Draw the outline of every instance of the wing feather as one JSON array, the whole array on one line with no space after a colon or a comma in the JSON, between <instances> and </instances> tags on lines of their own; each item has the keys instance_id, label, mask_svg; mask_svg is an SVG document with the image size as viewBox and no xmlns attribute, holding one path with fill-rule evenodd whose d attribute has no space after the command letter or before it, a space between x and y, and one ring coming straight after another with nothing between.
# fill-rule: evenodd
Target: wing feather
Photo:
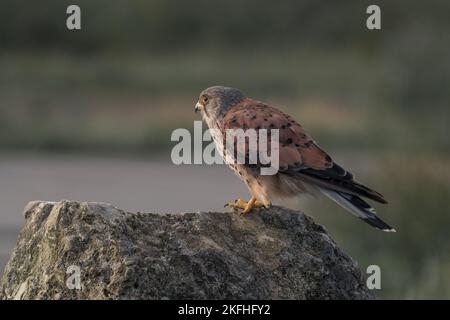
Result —
<instances>
[{"instance_id":1,"label":"wing feather","mask_svg":"<svg viewBox=\"0 0 450 320\"><path fill-rule=\"evenodd\" d=\"M306 133L302 126L290 116L275 108L258 101L247 98L230 109L224 117L220 128L225 139L227 129L241 129L245 130L252 129L258 130L263 129L279 129L279 160L280 166L279 173L298 177L325 188L347 192L351 194L363 196L382 203L387 203L383 196L379 193L357 182L352 174L334 162L330 156L314 142L312 138ZM259 162L255 165L248 164L248 151L257 152L257 150L249 150L246 144L246 164L253 167L262 166ZM270 150L269 144L266 150ZM267 142L270 144L270 137Z\"/></svg>"}]
</instances>

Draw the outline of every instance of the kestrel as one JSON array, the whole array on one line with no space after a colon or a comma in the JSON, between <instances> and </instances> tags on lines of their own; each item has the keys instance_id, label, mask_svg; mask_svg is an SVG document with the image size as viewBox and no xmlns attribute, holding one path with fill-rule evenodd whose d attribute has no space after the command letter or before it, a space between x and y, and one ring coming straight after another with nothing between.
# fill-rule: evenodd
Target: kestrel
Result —
<instances>
[{"instance_id":1,"label":"kestrel","mask_svg":"<svg viewBox=\"0 0 450 320\"><path fill-rule=\"evenodd\" d=\"M360 197L367 198L383 204L388 203L381 194L357 182L352 174L333 161L331 157L323 150L316 143L292 117L273 107L245 96L238 89L220 86L214 86L202 91L194 111L200 111L206 123L211 130L216 146L220 150L226 148L224 138L228 129L256 130L267 129L279 129L279 171L274 175L260 175L260 165L247 163L241 164L231 161L224 161L246 184L252 196L248 202L239 199L227 205L236 209L242 209L244 214L250 212L253 208L264 207L269 207L274 200L296 197L304 193L315 195L323 195L332 200L345 209L375 228L385 231L396 232L393 228L377 217L374 209Z\"/></svg>"}]
</instances>

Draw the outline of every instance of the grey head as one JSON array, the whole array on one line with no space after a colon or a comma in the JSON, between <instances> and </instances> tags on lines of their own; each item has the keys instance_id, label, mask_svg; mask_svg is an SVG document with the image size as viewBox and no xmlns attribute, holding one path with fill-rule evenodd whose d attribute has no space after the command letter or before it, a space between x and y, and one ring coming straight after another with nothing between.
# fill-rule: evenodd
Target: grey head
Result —
<instances>
[{"instance_id":1,"label":"grey head","mask_svg":"<svg viewBox=\"0 0 450 320\"><path fill-rule=\"evenodd\" d=\"M219 86L214 86L208 88L204 90L200 93L199 99L195 107L195 111L201 111L204 117L211 120L218 120L222 119L228 110L233 106L245 99L245 97L242 92L237 89L229 87Z\"/></svg>"}]
</instances>

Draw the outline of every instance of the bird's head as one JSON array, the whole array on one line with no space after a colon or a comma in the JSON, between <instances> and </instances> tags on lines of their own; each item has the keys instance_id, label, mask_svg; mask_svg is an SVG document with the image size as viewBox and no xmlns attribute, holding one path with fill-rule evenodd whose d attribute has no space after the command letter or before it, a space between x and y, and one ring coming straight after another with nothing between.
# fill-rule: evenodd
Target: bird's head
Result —
<instances>
[{"instance_id":1,"label":"bird's head","mask_svg":"<svg viewBox=\"0 0 450 320\"><path fill-rule=\"evenodd\" d=\"M206 120L220 120L232 106L233 106L245 99L245 96L237 89L229 87L218 86L214 86L206 89L200 93L199 99L195 107L195 112L200 111Z\"/></svg>"}]
</instances>

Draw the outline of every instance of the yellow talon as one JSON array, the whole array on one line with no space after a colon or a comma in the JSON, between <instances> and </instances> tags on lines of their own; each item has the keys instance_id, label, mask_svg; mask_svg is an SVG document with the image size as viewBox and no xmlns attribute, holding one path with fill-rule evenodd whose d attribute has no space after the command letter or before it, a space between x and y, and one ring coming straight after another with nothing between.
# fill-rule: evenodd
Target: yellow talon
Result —
<instances>
[{"instance_id":1,"label":"yellow talon","mask_svg":"<svg viewBox=\"0 0 450 320\"><path fill-rule=\"evenodd\" d=\"M234 209L240 209L244 210L246 208L247 204L247 202L241 199L238 199L233 202L229 203L224 206L228 207L227 206Z\"/></svg>"},{"instance_id":2,"label":"yellow talon","mask_svg":"<svg viewBox=\"0 0 450 320\"><path fill-rule=\"evenodd\" d=\"M225 206L227 206L234 209L241 209L243 210L242 214L247 214L254 208L268 207L254 197L253 197L247 202L241 199L237 199L234 203L229 203Z\"/></svg>"},{"instance_id":3,"label":"yellow talon","mask_svg":"<svg viewBox=\"0 0 450 320\"><path fill-rule=\"evenodd\" d=\"M249 213L254 207L255 206L256 198L254 197L252 197L248 202L244 209L242 213L245 214Z\"/></svg>"}]
</instances>

